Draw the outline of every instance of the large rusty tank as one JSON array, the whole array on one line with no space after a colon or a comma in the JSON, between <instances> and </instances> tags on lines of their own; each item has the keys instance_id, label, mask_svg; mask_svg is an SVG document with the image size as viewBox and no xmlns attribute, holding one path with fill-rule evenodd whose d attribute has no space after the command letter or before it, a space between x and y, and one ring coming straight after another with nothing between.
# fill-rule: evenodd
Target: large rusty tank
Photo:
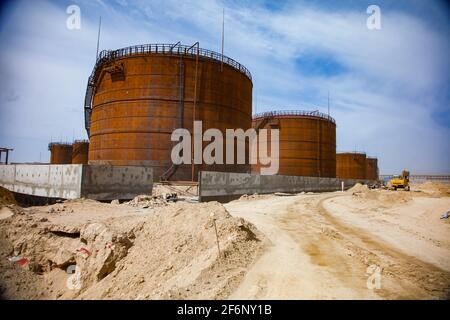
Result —
<instances>
[{"instance_id":1,"label":"large rusty tank","mask_svg":"<svg viewBox=\"0 0 450 320\"><path fill-rule=\"evenodd\" d=\"M48 148L51 154L50 159L50 164L71 164L72 162L72 145L68 143L65 143L53 142L49 144Z\"/></svg>"},{"instance_id":2,"label":"large rusty tank","mask_svg":"<svg viewBox=\"0 0 450 320\"><path fill-rule=\"evenodd\" d=\"M279 175L307 176L322 177L336 177L336 124L334 119L328 115L315 111L275 111L256 115L253 118L253 127L259 132L260 129L268 129L270 135L270 129L279 129ZM252 173L260 173L261 164L252 165Z\"/></svg>"},{"instance_id":3,"label":"large rusty tank","mask_svg":"<svg viewBox=\"0 0 450 320\"><path fill-rule=\"evenodd\" d=\"M379 179L378 160L377 158L373 157L367 157L366 160L366 179L369 180L377 180Z\"/></svg>"},{"instance_id":4,"label":"large rusty tank","mask_svg":"<svg viewBox=\"0 0 450 320\"><path fill-rule=\"evenodd\" d=\"M336 154L336 174L337 178L344 179L359 179L363 180L366 179L366 154L358 152L344 152Z\"/></svg>"},{"instance_id":5,"label":"large rusty tank","mask_svg":"<svg viewBox=\"0 0 450 320\"><path fill-rule=\"evenodd\" d=\"M72 164L88 164L89 141L85 140L76 140L72 145Z\"/></svg>"},{"instance_id":6,"label":"large rusty tank","mask_svg":"<svg viewBox=\"0 0 450 320\"><path fill-rule=\"evenodd\" d=\"M178 45L144 45L125 48L113 51L104 51L100 54L93 72L89 79L85 102L85 124L90 138L89 155L89 164L98 164L150 166L154 168L154 179L187 180L196 180L198 170L250 172L247 156L245 165L204 164L195 166L194 171L191 165L173 166L171 159L171 151L176 142L171 142L171 135L174 129L185 128L192 134L193 120L202 121L203 132L210 128L217 128L225 135L225 129L241 128L245 131L251 127L252 101L252 81L250 73L245 67L234 60L211 51L176 44Z\"/></svg>"}]
</instances>

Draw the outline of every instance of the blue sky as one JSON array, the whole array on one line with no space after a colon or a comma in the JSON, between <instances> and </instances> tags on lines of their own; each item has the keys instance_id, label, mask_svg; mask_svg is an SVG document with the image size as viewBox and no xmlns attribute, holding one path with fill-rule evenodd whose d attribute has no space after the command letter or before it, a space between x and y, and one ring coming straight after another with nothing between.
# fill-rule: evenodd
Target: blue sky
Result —
<instances>
[{"instance_id":1,"label":"blue sky","mask_svg":"<svg viewBox=\"0 0 450 320\"><path fill-rule=\"evenodd\" d=\"M381 173L396 173L407 167L413 173L450 174L450 78L450 9L444 1L405 0L387 1L262 1L214 0L210 1L138 0L19 1L3 4L0 13L0 40L2 44L0 55L0 73L3 89L0 93L0 145L16 148L11 155L12 161L48 161L47 145L49 141L86 138L82 109L87 78L92 70L95 58L98 17L102 16L101 49L114 49L136 44L153 43L177 43L192 44L198 40L202 47L220 52L222 8L225 8L225 54L244 64L252 72L254 89L254 111L301 109L326 111L328 91L331 98L331 114L337 121L337 151L366 151L368 155L378 156ZM81 9L81 30L66 29L66 7L76 3ZM368 30L366 9L371 3L381 7L381 30Z\"/></svg>"}]
</instances>

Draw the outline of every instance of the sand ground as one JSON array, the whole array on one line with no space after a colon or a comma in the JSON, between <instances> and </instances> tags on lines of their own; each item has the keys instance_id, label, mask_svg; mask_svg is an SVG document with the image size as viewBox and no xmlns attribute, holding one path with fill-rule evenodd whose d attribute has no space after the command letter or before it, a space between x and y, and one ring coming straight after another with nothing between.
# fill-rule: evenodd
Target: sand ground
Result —
<instances>
[{"instance_id":1,"label":"sand ground","mask_svg":"<svg viewBox=\"0 0 450 320\"><path fill-rule=\"evenodd\" d=\"M231 202L225 206L230 213L250 221L272 242L265 252L248 272L243 281L230 298L235 299L448 299L450 290L450 225L448 220L439 217L450 209L450 199L447 192L424 191L420 192L391 191L383 190L371 191L363 187L351 191L320 194L306 194L287 197L275 197ZM378 266L380 271L380 289L367 284L373 274L370 266Z\"/></svg>"},{"instance_id":2,"label":"sand ground","mask_svg":"<svg viewBox=\"0 0 450 320\"><path fill-rule=\"evenodd\" d=\"M201 204L185 202L168 203L158 198L144 196L123 204L110 204L87 200L68 201L50 206L22 208L4 203L0 210L0 296L4 299L306 299L450 299L450 221L439 217L450 209L449 186L425 184L413 188L411 192L402 191L374 190L358 185L346 192L248 196L224 205L214 202ZM13 259L26 258L26 265L20 265ZM75 274L68 272L71 267L77 268Z\"/></svg>"}]
</instances>

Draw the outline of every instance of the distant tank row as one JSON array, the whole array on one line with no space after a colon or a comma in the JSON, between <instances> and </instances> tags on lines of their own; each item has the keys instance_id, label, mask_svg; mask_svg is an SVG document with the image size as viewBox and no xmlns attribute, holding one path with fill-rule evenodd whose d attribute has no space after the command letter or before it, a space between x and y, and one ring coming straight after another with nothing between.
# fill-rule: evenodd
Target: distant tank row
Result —
<instances>
[{"instance_id":1,"label":"distant tank row","mask_svg":"<svg viewBox=\"0 0 450 320\"><path fill-rule=\"evenodd\" d=\"M365 153L359 152L346 152L342 153L336 153L336 177L342 179L357 179L374 180L378 180L379 173L378 170L378 159L373 157L367 157Z\"/></svg>"},{"instance_id":2,"label":"distant tank row","mask_svg":"<svg viewBox=\"0 0 450 320\"><path fill-rule=\"evenodd\" d=\"M83 140L76 140L71 144L67 143L63 143L53 142L49 144L48 148L50 152L50 164L88 164L89 141Z\"/></svg>"}]
</instances>

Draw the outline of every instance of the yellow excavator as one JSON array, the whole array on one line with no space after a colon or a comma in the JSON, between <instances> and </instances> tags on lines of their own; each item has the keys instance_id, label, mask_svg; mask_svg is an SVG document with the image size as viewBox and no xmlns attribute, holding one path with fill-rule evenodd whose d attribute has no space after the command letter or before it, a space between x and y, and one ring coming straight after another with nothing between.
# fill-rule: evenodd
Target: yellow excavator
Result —
<instances>
[{"instance_id":1,"label":"yellow excavator","mask_svg":"<svg viewBox=\"0 0 450 320\"><path fill-rule=\"evenodd\" d=\"M399 189L397 188L402 188L407 191L410 191L409 179L410 175L409 171L405 170L403 170L401 175L394 175L390 181L389 180L390 185L390 189L395 190Z\"/></svg>"}]
</instances>

